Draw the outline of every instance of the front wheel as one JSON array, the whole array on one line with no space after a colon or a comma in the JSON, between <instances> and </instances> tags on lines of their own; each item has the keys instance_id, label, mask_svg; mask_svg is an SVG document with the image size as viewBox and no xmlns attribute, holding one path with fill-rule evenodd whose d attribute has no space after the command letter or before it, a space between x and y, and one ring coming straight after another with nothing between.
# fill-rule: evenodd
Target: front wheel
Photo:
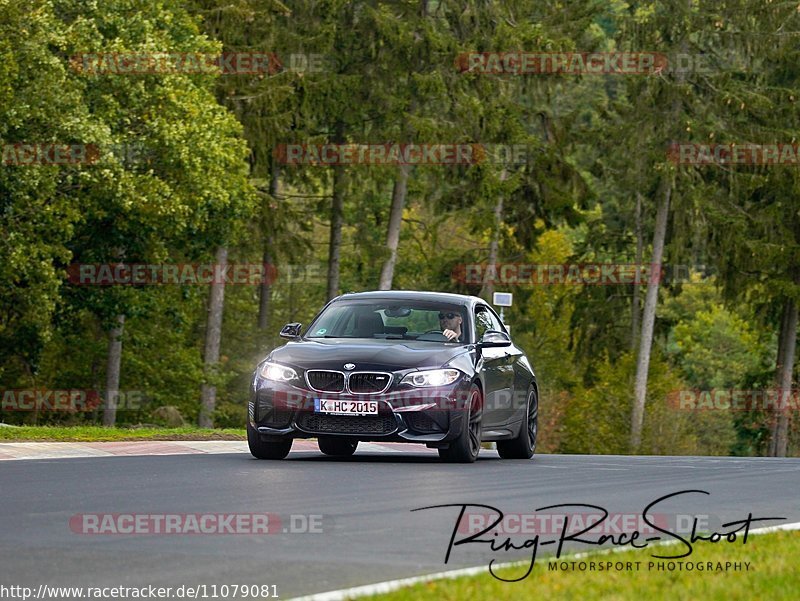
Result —
<instances>
[{"instance_id":1,"label":"front wheel","mask_svg":"<svg viewBox=\"0 0 800 601\"><path fill-rule=\"evenodd\" d=\"M318 445L321 452L327 455L333 456L344 457L352 456L356 451L358 444L358 440L350 440L345 438L325 437L320 437L318 440Z\"/></svg>"},{"instance_id":2,"label":"front wheel","mask_svg":"<svg viewBox=\"0 0 800 601\"><path fill-rule=\"evenodd\" d=\"M462 431L456 439L451 442L448 448L438 450L440 458L446 462L461 463L470 463L476 460L480 450L482 426L482 398L480 389L474 384L470 391L467 403L464 408L465 412Z\"/></svg>"},{"instance_id":3,"label":"front wheel","mask_svg":"<svg viewBox=\"0 0 800 601\"><path fill-rule=\"evenodd\" d=\"M261 440L257 431L248 423L247 430L248 445L251 453L256 459L284 459L290 452L293 440L290 438L284 441L276 442L266 442Z\"/></svg>"},{"instance_id":4,"label":"front wheel","mask_svg":"<svg viewBox=\"0 0 800 601\"><path fill-rule=\"evenodd\" d=\"M535 391L531 390L527 400L525 421L520 426L520 431L516 438L511 440L499 441L496 443L498 455L504 459L529 459L534 455L536 444L538 425L538 400Z\"/></svg>"}]
</instances>

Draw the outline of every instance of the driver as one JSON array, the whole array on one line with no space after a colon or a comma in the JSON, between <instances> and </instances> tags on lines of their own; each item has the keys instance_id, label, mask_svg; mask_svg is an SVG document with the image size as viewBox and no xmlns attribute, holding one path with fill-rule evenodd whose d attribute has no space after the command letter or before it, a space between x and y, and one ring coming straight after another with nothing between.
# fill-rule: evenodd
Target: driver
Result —
<instances>
[{"instance_id":1,"label":"driver","mask_svg":"<svg viewBox=\"0 0 800 601\"><path fill-rule=\"evenodd\" d=\"M441 312L438 314L440 327L442 330L442 334L450 341L462 342L462 316L456 312Z\"/></svg>"}]
</instances>

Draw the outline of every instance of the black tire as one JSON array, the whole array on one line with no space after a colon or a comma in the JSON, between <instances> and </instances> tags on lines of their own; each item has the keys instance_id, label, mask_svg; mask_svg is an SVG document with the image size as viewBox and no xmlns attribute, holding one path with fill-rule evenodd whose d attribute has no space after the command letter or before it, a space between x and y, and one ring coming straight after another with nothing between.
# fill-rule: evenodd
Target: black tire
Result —
<instances>
[{"instance_id":1,"label":"black tire","mask_svg":"<svg viewBox=\"0 0 800 601\"><path fill-rule=\"evenodd\" d=\"M529 459L534 456L535 451L538 426L538 399L535 391L532 389L528 396L526 407L526 420L521 424L519 433L516 438L510 440L498 441L496 445L499 456L504 459Z\"/></svg>"},{"instance_id":2,"label":"black tire","mask_svg":"<svg viewBox=\"0 0 800 601\"><path fill-rule=\"evenodd\" d=\"M478 386L473 385L470 391L469 396L464 408L465 417L462 430L458 437L450 443L448 448L438 449L439 456L443 461L454 463L472 463L477 459L481 446L482 421L483 405L481 393Z\"/></svg>"},{"instance_id":3,"label":"black tire","mask_svg":"<svg viewBox=\"0 0 800 601\"><path fill-rule=\"evenodd\" d=\"M359 441L345 438L329 437L320 437L318 440L318 445L321 452L327 455L341 457L348 457L354 455Z\"/></svg>"},{"instance_id":4,"label":"black tire","mask_svg":"<svg viewBox=\"0 0 800 601\"><path fill-rule=\"evenodd\" d=\"M266 442L261 440L256 430L248 423L247 428L248 445L251 453L257 459L283 459L289 454L294 440L290 438L286 440L278 442Z\"/></svg>"}]
</instances>

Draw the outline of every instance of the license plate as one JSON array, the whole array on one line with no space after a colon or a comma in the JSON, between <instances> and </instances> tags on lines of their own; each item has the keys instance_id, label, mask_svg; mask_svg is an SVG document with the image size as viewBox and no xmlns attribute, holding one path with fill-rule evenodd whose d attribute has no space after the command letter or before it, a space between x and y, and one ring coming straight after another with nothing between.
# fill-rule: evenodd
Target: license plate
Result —
<instances>
[{"instance_id":1,"label":"license plate","mask_svg":"<svg viewBox=\"0 0 800 601\"><path fill-rule=\"evenodd\" d=\"M378 401L372 401L339 400L321 399L315 399L315 412L320 413L343 415L378 415Z\"/></svg>"}]
</instances>

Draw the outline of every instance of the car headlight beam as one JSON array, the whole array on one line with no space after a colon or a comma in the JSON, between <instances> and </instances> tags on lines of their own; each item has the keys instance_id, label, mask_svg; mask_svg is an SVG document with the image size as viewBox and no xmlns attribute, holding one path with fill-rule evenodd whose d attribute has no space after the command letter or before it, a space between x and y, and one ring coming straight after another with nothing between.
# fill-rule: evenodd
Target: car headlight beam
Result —
<instances>
[{"instance_id":1,"label":"car headlight beam","mask_svg":"<svg viewBox=\"0 0 800 601\"><path fill-rule=\"evenodd\" d=\"M261 377L271 381L284 382L288 382L300 379L294 369L277 363L267 362L262 365L259 371Z\"/></svg>"},{"instance_id":2,"label":"car headlight beam","mask_svg":"<svg viewBox=\"0 0 800 601\"><path fill-rule=\"evenodd\" d=\"M436 369L432 370L426 370L409 373L402 379L401 384L409 384L415 387L426 387L445 386L451 384L457 380L462 374L459 370L453 369Z\"/></svg>"}]
</instances>

